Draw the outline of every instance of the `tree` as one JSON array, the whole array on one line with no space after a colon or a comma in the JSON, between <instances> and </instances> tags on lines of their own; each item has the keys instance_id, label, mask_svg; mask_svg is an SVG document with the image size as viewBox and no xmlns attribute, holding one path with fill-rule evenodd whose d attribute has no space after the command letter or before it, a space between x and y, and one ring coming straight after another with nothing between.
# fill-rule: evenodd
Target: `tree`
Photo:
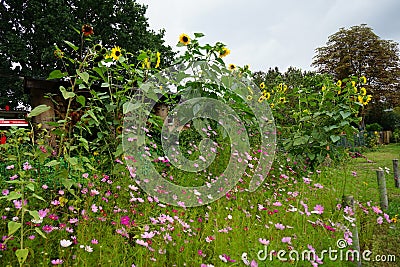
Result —
<instances>
[{"instance_id":1,"label":"tree","mask_svg":"<svg viewBox=\"0 0 400 267\"><path fill-rule=\"evenodd\" d=\"M18 76L25 76L46 79L51 70L57 67L54 52L56 44L62 50L67 47L64 40L76 43L79 39L74 29L80 31L83 24L89 24L94 30L93 40L107 47L119 46L125 50L133 53L148 49L161 52L163 60L162 65L167 67L174 57L171 47L164 45L164 29L157 32L149 29L149 25L145 14L147 7L130 0L106 0L102 1L88 0L54 0L50 1L30 0L2 0L0 6L0 104L0 108L6 104L14 107L21 101L26 103L26 99L20 98L23 94L21 82L18 87ZM14 66L14 70L10 69Z\"/></svg>"},{"instance_id":2,"label":"tree","mask_svg":"<svg viewBox=\"0 0 400 267\"><path fill-rule=\"evenodd\" d=\"M340 28L339 31L329 37L326 46L317 48L312 65L316 67L319 72L333 75L333 77L340 80L351 76L366 76L368 83L367 89L373 96L374 101L371 102L377 104L382 102L386 102L388 106L393 107L400 103L399 91L400 85L400 72L399 49L398 43L391 40L383 40L374 33L372 29L364 24L358 26L353 26L348 29Z\"/></svg>"}]
</instances>

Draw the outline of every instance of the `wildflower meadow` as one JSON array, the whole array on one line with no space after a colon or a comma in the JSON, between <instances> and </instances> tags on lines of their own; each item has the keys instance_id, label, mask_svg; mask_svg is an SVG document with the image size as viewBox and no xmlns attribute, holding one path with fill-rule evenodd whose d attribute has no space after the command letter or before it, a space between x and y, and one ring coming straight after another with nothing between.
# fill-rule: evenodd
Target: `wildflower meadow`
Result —
<instances>
[{"instance_id":1,"label":"wildflower meadow","mask_svg":"<svg viewBox=\"0 0 400 267\"><path fill-rule=\"evenodd\" d=\"M249 66L237 66L224 61L231 51L221 41L211 45L201 43L202 33L181 34L176 45L182 50L173 65L165 69L159 69L164 56L158 51L127 51L122 47L105 47L92 39L95 30L89 25L83 25L75 43L67 42L69 50L62 50L56 45L54 55L64 68L49 72L49 80L64 82L58 89L66 104L66 113L46 123L31 123L28 128L10 128L7 132L7 143L0 146L0 205L1 215L0 266L7 266L289 266L398 266L400 259L398 216L400 212L400 189L394 186L392 160L400 156L400 144L380 145L374 150L341 146L340 140L354 141L363 113L371 98L365 87L368 77L351 77L337 81L326 75L306 75L297 86L277 80L275 84L254 80ZM377 173L380 169L386 177L388 207L381 207ZM45 104L31 110L27 118L31 120L49 109ZM168 117L157 114L156 107L168 106Z\"/></svg>"}]
</instances>

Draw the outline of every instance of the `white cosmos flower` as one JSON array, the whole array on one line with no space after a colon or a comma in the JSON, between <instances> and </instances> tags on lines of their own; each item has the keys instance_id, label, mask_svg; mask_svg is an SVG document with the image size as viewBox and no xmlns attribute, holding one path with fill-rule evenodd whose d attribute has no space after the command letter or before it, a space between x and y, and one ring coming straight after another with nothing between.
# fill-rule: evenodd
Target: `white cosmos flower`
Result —
<instances>
[{"instance_id":1,"label":"white cosmos flower","mask_svg":"<svg viewBox=\"0 0 400 267\"><path fill-rule=\"evenodd\" d=\"M72 241L64 239L62 240L60 240L60 245L63 247L70 247L68 246L72 245Z\"/></svg>"}]
</instances>

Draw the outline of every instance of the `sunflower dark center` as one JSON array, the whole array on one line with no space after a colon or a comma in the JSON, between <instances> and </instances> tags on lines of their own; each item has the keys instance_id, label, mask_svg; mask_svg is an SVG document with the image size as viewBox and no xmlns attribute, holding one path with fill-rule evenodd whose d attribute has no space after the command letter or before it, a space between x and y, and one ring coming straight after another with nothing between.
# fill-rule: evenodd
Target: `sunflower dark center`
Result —
<instances>
[{"instance_id":1,"label":"sunflower dark center","mask_svg":"<svg viewBox=\"0 0 400 267\"><path fill-rule=\"evenodd\" d=\"M182 40L184 41L182 42L188 42L188 37L187 36L183 36Z\"/></svg>"},{"instance_id":2,"label":"sunflower dark center","mask_svg":"<svg viewBox=\"0 0 400 267\"><path fill-rule=\"evenodd\" d=\"M118 58L121 54L120 51L115 51L115 54Z\"/></svg>"}]
</instances>

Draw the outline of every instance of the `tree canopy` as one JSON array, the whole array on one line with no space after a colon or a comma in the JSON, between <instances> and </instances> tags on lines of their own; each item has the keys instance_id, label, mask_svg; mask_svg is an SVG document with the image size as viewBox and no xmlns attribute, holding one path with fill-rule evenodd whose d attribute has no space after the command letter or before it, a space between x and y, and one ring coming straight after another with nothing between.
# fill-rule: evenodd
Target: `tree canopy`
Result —
<instances>
[{"instance_id":1,"label":"tree canopy","mask_svg":"<svg viewBox=\"0 0 400 267\"><path fill-rule=\"evenodd\" d=\"M21 101L26 103L27 99L23 97L22 87L18 80L19 76L39 78L45 78L56 66L57 62L54 55L55 45L59 46L61 50L68 46L62 41L66 40L75 43L79 41L76 30L80 31L83 24L89 24L94 30L93 40L107 47L119 46L125 50L133 53L148 49L160 52L164 61L160 64L166 66L172 61L174 54L169 46L164 45L164 29L157 32L149 29L148 19L144 16L148 7L131 0L106 0L102 1L88 0L54 0L50 1L30 0L2 0L0 6L0 108L7 104L14 107Z\"/></svg>"},{"instance_id":2,"label":"tree canopy","mask_svg":"<svg viewBox=\"0 0 400 267\"><path fill-rule=\"evenodd\" d=\"M321 47L316 49L316 53L312 65L316 67L319 72L330 74L337 79L343 79L352 76L366 76L368 83L367 88L372 94L374 98L373 104L384 103L389 107L394 107L400 103L399 91L400 85L400 71L399 48L398 43L391 40L384 40L374 33L372 29L364 24L351 27L348 29L343 28L329 37L326 46Z\"/></svg>"}]
</instances>

